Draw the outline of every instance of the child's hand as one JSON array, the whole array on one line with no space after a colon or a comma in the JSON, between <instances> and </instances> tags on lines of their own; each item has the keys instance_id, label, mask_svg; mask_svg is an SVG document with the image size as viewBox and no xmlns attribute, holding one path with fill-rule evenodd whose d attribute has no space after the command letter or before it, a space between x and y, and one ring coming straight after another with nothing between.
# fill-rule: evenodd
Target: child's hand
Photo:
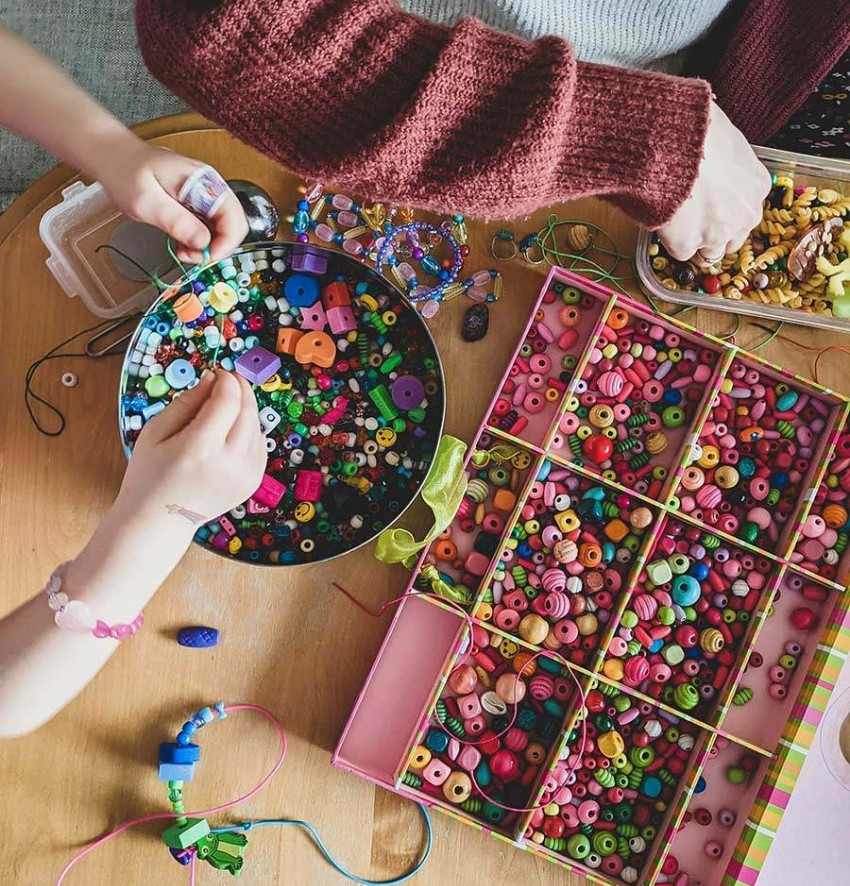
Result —
<instances>
[{"instance_id":1,"label":"child's hand","mask_svg":"<svg viewBox=\"0 0 850 886\"><path fill-rule=\"evenodd\" d=\"M771 176L756 156L744 137L718 106L712 102L702 161L692 192L666 225L657 232L671 255L682 262L694 257L700 264L713 264L727 253L736 251L762 219L762 202L771 188Z\"/></svg>"},{"instance_id":2,"label":"child's hand","mask_svg":"<svg viewBox=\"0 0 850 886\"><path fill-rule=\"evenodd\" d=\"M97 176L116 205L131 218L158 227L170 236L178 244L177 255L182 260L194 263L201 262L203 248L209 247L212 259L217 260L231 253L241 244L248 232L248 224L238 199L230 192L206 224L178 202L177 195L186 180L202 163L164 149L153 147L132 136L129 140L122 137L120 146L104 152L109 155L97 163Z\"/></svg>"},{"instance_id":3,"label":"child's hand","mask_svg":"<svg viewBox=\"0 0 850 886\"><path fill-rule=\"evenodd\" d=\"M260 485L267 459L265 439L260 430L256 400L250 385L239 375L220 370L204 373L198 384L175 399L166 409L149 421L138 438L119 495L120 510L140 514L152 519L183 520L191 524L200 524L224 513L249 498Z\"/></svg>"}]
</instances>

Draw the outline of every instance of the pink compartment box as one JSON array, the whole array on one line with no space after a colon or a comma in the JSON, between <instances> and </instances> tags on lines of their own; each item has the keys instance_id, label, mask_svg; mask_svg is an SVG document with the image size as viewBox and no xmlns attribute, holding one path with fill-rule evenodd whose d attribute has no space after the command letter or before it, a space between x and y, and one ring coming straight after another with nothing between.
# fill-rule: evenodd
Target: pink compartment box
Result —
<instances>
[{"instance_id":1,"label":"pink compartment box","mask_svg":"<svg viewBox=\"0 0 850 886\"><path fill-rule=\"evenodd\" d=\"M550 431L552 421L565 395L587 338L593 330L604 307L604 301L557 280L543 296L486 419L486 423L510 435L537 445L541 445Z\"/></svg>"},{"instance_id":2,"label":"pink compartment box","mask_svg":"<svg viewBox=\"0 0 850 886\"><path fill-rule=\"evenodd\" d=\"M606 654L603 671L606 675L690 715L705 720L720 701L722 690L733 678L759 605L770 593L779 569L769 559L725 543L701 529L668 517L647 555L645 567L635 583Z\"/></svg>"},{"instance_id":3,"label":"pink compartment box","mask_svg":"<svg viewBox=\"0 0 850 886\"><path fill-rule=\"evenodd\" d=\"M643 538L657 520L658 512L645 503L594 478L584 476L548 460L541 464L508 542L512 552L510 564L493 582L475 611L477 617L536 646L556 651L570 661L590 668L636 564Z\"/></svg>"},{"instance_id":4,"label":"pink compartment box","mask_svg":"<svg viewBox=\"0 0 850 886\"><path fill-rule=\"evenodd\" d=\"M641 305L558 268L550 271L515 356L537 339L534 324L555 322L567 303L586 306L577 338L544 343L560 361L569 356L567 390L519 428L500 427L492 407L472 441L466 463L472 489L446 534L423 552L333 757L334 763L599 883L688 886L753 886L844 658L850 653L850 595L842 595L834 573L820 580L805 571L816 567L809 515L837 524L823 551L846 552L835 506L846 508L840 431L850 414L850 401L675 321L662 320ZM687 362L686 349L703 352L712 374L697 392L683 381L685 421L667 432L667 446L642 476L621 461L590 463L577 445L573 417L589 423L590 403L578 397L597 390L608 361L635 350L634 341L613 353L609 321L665 342L657 364ZM520 789L492 780L502 802L458 777L443 791L464 750L456 725L473 732L489 672L468 657L482 650L485 635L498 670L543 651L533 678L575 675L590 706L604 706L587 717L595 732L581 761L577 758L581 708L577 695L559 706L560 735L528 733L528 746L539 741L550 757L539 768L516 751L527 812L504 810L507 794ZM718 514L738 513L761 530L754 544L727 533L709 507L680 508L688 469L699 463L709 481L722 462L704 454L720 418L721 399L749 377L754 387L740 401L765 393L755 419L780 436L749 434L752 449L778 492L776 530L762 530L751 503L733 493ZM561 588L549 569L561 569L584 604L569 599L569 617L587 629L575 646L568 641L555 650L554 609L522 623ZM647 824L631 825L658 786L644 777L655 764L642 753L647 743L660 753L661 804ZM732 811L735 823L721 838L693 820L713 806ZM425 746L440 770L429 783L411 763ZM412 595L436 589L468 607L468 621L439 599ZM595 590L602 564L617 572L620 591ZM747 431L755 402L732 414L733 433ZM576 543L576 557L565 564L552 557L565 538ZM589 794L599 804L596 821L575 820ZM473 689L448 682L468 664L476 674ZM654 405L645 397L632 403L640 415L668 408L662 396ZM452 736L444 748L430 749L426 745L433 730ZM483 724L501 743L499 714L488 715ZM623 798L598 779L628 779ZM786 467L787 441L792 441L799 464ZM502 490L498 520L484 523ZM540 703L548 683L540 679L531 698ZM518 375L512 359L499 386ZM590 546L590 566L580 561L582 543ZM512 603L521 617L501 616ZM608 736L607 715L621 738ZM610 832L615 834L618 861L613 860ZM808 421L811 439L799 430ZM643 507L653 515L646 527Z\"/></svg>"},{"instance_id":5,"label":"pink compartment box","mask_svg":"<svg viewBox=\"0 0 850 886\"><path fill-rule=\"evenodd\" d=\"M847 500L850 495L850 422L845 422L836 440L828 461L828 466L815 495L811 509L800 527L800 533L790 558L795 563L801 568L844 587L850 582L850 513L848 513Z\"/></svg>"},{"instance_id":6,"label":"pink compartment box","mask_svg":"<svg viewBox=\"0 0 850 886\"><path fill-rule=\"evenodd\" d=\"M781 551L801 502L800 498L819 462L819 456L835 418L835 404L807 386L790 384L785 378L746 358L736 358L731 364L700 433L699 444L693 449L691 462L683 471L676 491L682 511L723 532L770 551Z\"/></svg>"},{"instance_id":7,"label":"pink compartment box","mask_svg":"<svg viewBox=\"0 0 850 886\"><path fill-rule=\"evenodd\" d=\"M788 569L783 576L761 629L750 652L745 668L724 720L724 729L770 752L775 748L803 681L815 654L818 643L840 591Z\"/></svg>"},{"instance_id":8,"label":"pink compartment box","mask_svg":"<svg viewBox=\"0 0 850 886\"><path fill-rule=\"evenodd\" d=\"M671 468L679 462L683 441L706 396L722 351L718 347L617 305L610 310L589 353L580 378L575 382L559 427L565 442L564 453L584 466L652 498L659 499Z\"/></svg>"},{"instance_id":9,"label":"pink compartment box","mask_svg":"<svg viewBox=\"0 0 850 886\"><path fill-rule=\"evenodd\" d=\"M544 787L539 808L532 813L527 824L526 838L587 868L592 873L603 873L611 882L636 883L651 858L655 844L673 810L674 801L687 777L688 767L707 740L709 735L698 727L606 683L589 691L579 716Z\"/></svg>"},{"instance_id":10,"label":"pink compartment box","mask_svg":"<svg viewBox=\"0 0 850 886\"><path fill-rule=\"evenodd\" d=\"M410 754L401 782L408 788L461 809L469 815L509 835L545 772L544 767L562 731L564 722L576 691L576 685L559 662L541 656L533 660L529 652L510 640L476 624L468 647L456 660L447 681Z\"/></svg>"},{"instance_id":11,"label":"pink compartment box","mask_svg":"<svg viewBox=\"0 0 850 886\"><path fill-rule=\"evenodd\" d=\"M720 883L745 823L742 812L751 806L757 789L767 770L770 759L734 744L722 736L717 736L704 769L699 788L694 794L672 841L656 883L686 886Z\"/></svg>"}]
</instances>

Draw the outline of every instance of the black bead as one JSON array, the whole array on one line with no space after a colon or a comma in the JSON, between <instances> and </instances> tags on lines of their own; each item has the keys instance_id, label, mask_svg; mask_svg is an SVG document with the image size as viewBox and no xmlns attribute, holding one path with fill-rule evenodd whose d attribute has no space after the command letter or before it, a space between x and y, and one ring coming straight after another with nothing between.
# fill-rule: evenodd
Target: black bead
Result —
<instances>
[{"instance_id":1,"label":"black bead","mask_svg":"<svg viewBox=\"0 0 850 886\"><path fill-rule=\"evenodd\" d=\"M462 323L461 335L463 339L468 342L474 342L483 339L487 334L489 327L489 310L486 304L482 303L471 305L464 313Z\"/></svg>"}]
</instances>

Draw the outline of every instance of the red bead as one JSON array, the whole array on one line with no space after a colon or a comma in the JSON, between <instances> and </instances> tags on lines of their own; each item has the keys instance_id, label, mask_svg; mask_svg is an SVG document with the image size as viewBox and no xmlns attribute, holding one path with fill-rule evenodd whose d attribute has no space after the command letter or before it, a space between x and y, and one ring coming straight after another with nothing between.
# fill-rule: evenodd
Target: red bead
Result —
<instances>
[{"instance_id":1,"label":"red bead","mask_svg":"<svg viewBox=\"0 0 850 886\"><path fill-rule=\"evenodd\" d=\"M710 294L715 294L721 290L721 284L719 278L714 275L707 275L703 278L702 285L704 290Z\"/></svg>"},{"instance_id":2,"label":"red bead","mask_svg":"<svg viewBox=\"0 0 850 886\"><path fill-rule=\"evenodd\" d=\"M816 624L816 616L813 610L807 607L799 607L792 612L791 617L792 624L799 630L804 631L810 630Z\"/></svg>"}]
</instances>

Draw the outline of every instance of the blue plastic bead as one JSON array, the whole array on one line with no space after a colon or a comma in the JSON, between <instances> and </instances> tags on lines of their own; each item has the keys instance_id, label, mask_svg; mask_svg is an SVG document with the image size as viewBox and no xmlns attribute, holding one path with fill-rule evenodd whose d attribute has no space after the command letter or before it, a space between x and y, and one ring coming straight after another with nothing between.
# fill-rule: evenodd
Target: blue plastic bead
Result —
<instances>
[{"instance_id":1,"label":"blue plastic bead","mask_svg":"<svg viewBox=\"0 0 850 886\"><path fill-rule=\"evenodd\" d=\"M200 748L197 744L189 743L184 745L168 742L160 743L159 752L159 763L184 764L189 764L197 762L200 758Z\"/></svg>"},{"instance_id":2,"label":"blue plastic bead","mask_svg":"<svg viewBox=\"0 0 850 886\"><path fill-rule=\"evenodd\" d=\"M188 733L181 731L176 737L176 743L181 746L188 746L191 742L191 737Z\"/></svg>"},{"instance_id":3,"label":"blue plastic bead","mask_svg":"<svg viewBox=\"0 0 850 886\"><path fill-rule=\"evenodd\" d=\"M425 746L435 753L442 753L447 749L449 742L449 738L448 734L440 730L435 729L431 729L426 737Z\"/></svg>"},{"instance_id":4,"label":"blue plastic bead","mask_svg":"<svg viewBox=\"0 0 850 886\"><path fill-rule=\"evenodd\" d=\"M207 648L216 646L219 640L219 633L218 629L206 626L194 626L181 628L178 632L177 637L177 642L182 646L192 648Z\"/></svg>"},{"instance_id":5,"label":"blue plastic bead","mask_svg":"<svg viewBox=\"0 0 850 886\"><path fill-rule=\"evenodd\" d=\"M183 725L181 731L191 736L197 731L197 727L195 725L191 720L187 720Z\"/></svg>"},{"instance_id":6,"label":"blue plastic bead","mask_svg":"<svg viewBox=\"0 0 850 886\"><path fill-rule=\"evenodd\" d=\"M225 705L223 701L219 701L215 703L214 707L220 718L220 719L224 719L227 715L225 709Z\"/></svg>"}]
</instances>

